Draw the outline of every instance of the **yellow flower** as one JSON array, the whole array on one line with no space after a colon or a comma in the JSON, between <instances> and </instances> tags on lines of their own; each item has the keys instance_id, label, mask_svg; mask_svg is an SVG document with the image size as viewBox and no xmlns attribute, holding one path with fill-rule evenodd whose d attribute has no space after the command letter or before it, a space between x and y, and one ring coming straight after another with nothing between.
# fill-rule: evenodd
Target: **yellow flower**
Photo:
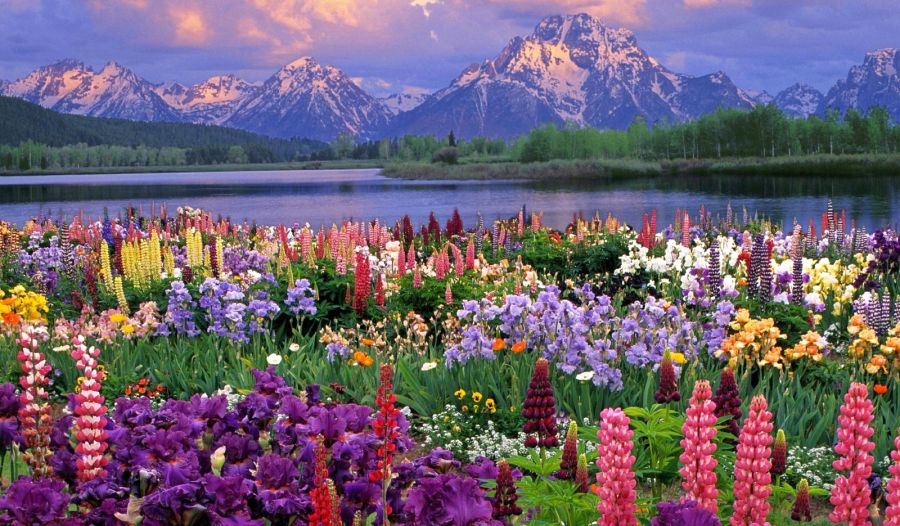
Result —
<instances>
[{"instance_id":1,"label":"yellow flower","mask_svg":"<svg viewBox=\"0 0 900 526\"><path fill-rule=\"evenodd\" d=\"M686 360L686 358L684 354L679 352L673 352L675 353L670 353L670 356L673 362L677 364L684 364Z\"/></svg>"},{"instance_id":2,"label":"yellow flower","mask_svg":"<svg viewBox=\"0 0 900 526\"><path fill-rule=\"evenodd\" d=\"M466 395L466 391L463 389L459 389L453 394L460 400L462 400Z\"/></svg>"},{"instance_id":3,"label":"yellow flower","mask_svg":"<svg viewBox=\"0 0 900 526\"><path fill-rule=\"evenodd\" d=\"M132 325L128 324L124 325L123 325L121 331L125 334L130 334L134 333L135 329L136 328Z\"/></svg>"},{"instance_id":4,"label":"yellow flower","mask_svg":"<svg viewBox=\"0 0 900 526\"><path fill-rule=\"evenodd\" d=\"M452 428L452 432L455 433L460 433L461 431L461 430L460 426L456 425L455 424Z\"/></svg>"},{"instance_id":5,"label":"yellow flower","mask_svg":"<svg viewBox=\"0 0 900 526\"><path fill-rule=\"evenodd\" d=\"M467 405L463 405L461 408L461 409L463 413L467 413L468 411L468 407Z\"/></svg>"},{"instance_id":6,"label":"yellow flower","mask_svg":"<svg viewBox=\"0 0 900 526\"><path fill-rule=\"evenodd\" d=\"M485 406L491 413L495 413L496 411L496 404L494 400L495 399L489 398L485 401Z\"/></svg>"},{"instance_id":7,"label":"yellow flower","mask_svg":"<svg viewBox=\"0 0 900 526\"><path fill-rule=\"evenodd\" d=\"M115 323L119 323L123 322L126 318L127 317L123 314L119 313L115 313L110 316L110 321L111 321Z\"/></svg>"},{"instance_id":8,"label":"yellow flower","mask_svg":"<svg viewBox=\"0 0 900 526\"><path fill-rule=\"evenodd\" d=\"M475 403L479 403L482 400L483 396L480 392L473 392L472 395L472 399Z\"/></svg>"}]
</instances>

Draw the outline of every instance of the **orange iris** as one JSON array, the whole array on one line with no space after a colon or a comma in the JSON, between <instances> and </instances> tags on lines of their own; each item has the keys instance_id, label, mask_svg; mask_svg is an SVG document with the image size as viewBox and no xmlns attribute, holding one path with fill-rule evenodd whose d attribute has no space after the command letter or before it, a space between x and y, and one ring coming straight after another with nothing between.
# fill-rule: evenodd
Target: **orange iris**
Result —
<instances>
[{"instance_id":1,"label":"orange iris","mask_svg":"<svg viewBox=\"0 0 900 526\"><path fill-rule=\"evenodd\" d=\"M524 341L520 341L513 345L511 350L515 353L520 353L524 351L525 349L525 343Z\"/></svg>"},{"instance_id":2,"label":"orange iris","mask_svg":"<svg viewBox=\"0 0 900 526\"><path fill-rule=\"evenodd\" d=\"M882 384L875 384L874 387L874 392L878 395L884 395L888 390L887 386Z\"/></svg>"},{"instance_id":3,"label":"orange iris","mask_svg":"<svg viewBox=\"0 0 900 526\"><path fill-rule=\"evenodd\" d=\"M496 338L493 343L492 348L494 352L503 350L506 346L506 341L501 338Z\"/></svg>"}]
</instances>

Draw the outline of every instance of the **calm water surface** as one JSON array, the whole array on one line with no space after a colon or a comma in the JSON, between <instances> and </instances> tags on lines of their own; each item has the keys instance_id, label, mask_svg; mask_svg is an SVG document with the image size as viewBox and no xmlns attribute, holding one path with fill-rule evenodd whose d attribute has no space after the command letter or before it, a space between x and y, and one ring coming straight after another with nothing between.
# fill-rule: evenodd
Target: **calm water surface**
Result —
<instances>
[{"instance_id":1,"label":"calm water surface","mask_svg":"<svg viewBox=\"0 0 900 526\"><path fill-rule=\"evenodd\" d=\"M638 226L645 211L657 209L661 225L671 222L677 207L697 211L702 203L712 214L724 214L729 201L738 215L743 207L789 224L796 218L806 224L811 217L818 223L828 198L869 229L900 224L900 177L853 177L805 178L718 176L663 177L624 181L530 182L492 181L405 181L381 177L377 169L351 170L167 173L0 177L0 219L21 223L33 216L83 213L98 218L106 206L113 215L128 205L148 207L165 203L171 210L182 205L200 207L235 220L252 220L265 224L307 222L314 226L334 223L346 219L375 219L391 223L407 212L417 224L425 221L432 210L443 223L457 206L467 226L473 223L477 210L489 219L514 216L522 205L545 212L544 223L561 229L571 220L574 211L610 213Z\"/></svg>"}]
</instances>

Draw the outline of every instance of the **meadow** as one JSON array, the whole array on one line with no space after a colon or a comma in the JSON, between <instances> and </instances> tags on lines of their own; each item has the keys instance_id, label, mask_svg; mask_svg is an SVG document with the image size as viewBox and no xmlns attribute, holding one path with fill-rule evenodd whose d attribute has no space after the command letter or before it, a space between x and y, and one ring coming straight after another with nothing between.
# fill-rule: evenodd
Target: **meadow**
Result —
<instances>
[{"instance_id":1,"label":"meadow","mask_svg":"<svg viewBox=\"0 0 900 526\"><path fill-rule=\"evenodd\" d=\"M770 223L762 210L682 210L668 219L648 210L641 225L626 225L610 215L575 215L563 231L544 227L541 213L523 209L505 221L453 216L416 226L406 217L394 224L366 221L319 227L238 223L197 208L127 210L107 217L38 218L21 225L0 222L0 383L0 522L13 525L499 525L754 525L795 523L900 524L900 322L896 302L900 280L900 236L890 228L868 233L843 212L823 203L822 215L795 226Z\"/></svg>"}]
</instances>

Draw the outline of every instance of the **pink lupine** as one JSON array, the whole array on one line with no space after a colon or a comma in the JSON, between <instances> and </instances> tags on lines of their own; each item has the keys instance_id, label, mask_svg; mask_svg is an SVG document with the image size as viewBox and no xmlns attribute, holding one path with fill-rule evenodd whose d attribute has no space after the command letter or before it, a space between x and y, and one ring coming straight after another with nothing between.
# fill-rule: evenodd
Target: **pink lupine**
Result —
<instances>
[{"instance_id":1,"label":"pink lupine","mask_svg":"<svg viewBox=\"0 0 900 526\"><path fill-rule=\"evenodd\" d=\"M419 289L422 285L422 276L419 267L416 266L414 269L413 278L413 282L412 284L414 289Z\"/></svg>"},{"instance_id":2,"label":"pink lupine","mask_svg":"<svg viewBox=\"0 0 900 526\"><path fill-rule=\"evenodd\" d=\"M890 478L887 483L886 494L887 507L885 513L884 526L900 526L900 429L898 429L898 434L894 441L894 449L890 455L892 463L889 468Z\"/></svg>"},{"instance_id":3,"label":"pink lupine","mask_svg":"<svg viewBox=\"0 0 900 526\"><path fill-rule=\"evenodd\" d=\"M770 510L768 499L771 493L771 460L773 439L771 435L773 428L772 413L767 410L767 400L759 394L751 400L749 411L740 433L736 455L733 490L734 496L733 514L730 520L731 526L748 526L753 524L768 525L766 519Z\"/></svg>"},{"instance_id":4,"label":"pink lupine","mask_svg":"<svg viewBox=\"0 0 900 526\"><path fill-rule=\"evenodd\" d=\"M104 455L108 447L106 429L107 420L105 416L107 409L104 403L105 399L100 393L103 374L98 368L99 348L86 346L83 335L78 335L72 339L72 350L71 355L83 377L79 392L74 396L76 401L74 428L77 441L76 452L80 456L76 463L79 480L86 482L105 475L109 459Z\"/></svg>"},{"instance_id":5,"label":"pink lupine","mask_svg":"<svg viewBox=\"0 0 900 526\"><path fill-rule=\"evenodd\" d=\"M454 273L458 276L463 276L465 269L465 264L464 257L460 249L456 245L451 243L450 246L452 250L453 254L454 262Z\"/></svg>"},{"instance_id":6,"label":"pink lupine","mask_svg":"<svg viewBox=\"0 0 900 526\"><path fill-rule=\"evenodd\" d=\"M715 471L718 462L713 456L717 448L714 439L717 432L716 428L715 403L711 400L712 392L709 382L705 380L696 381L682 429L684 436L680 443L684 450L679 459L683 466L679 472L682 478L682 487L685 493L685 499L697 501L697 506L713 513L718 511L717 501L718 491L716 487L717 477Z\"/></svg>"},{"instance_id":7,"label":"pink lupine","mask_svg":"<svg viewBox=\"0 0 900 526\"><path fill-rule=\"evenodd\" d=\"M685 211L683 220L682 225L682 245L685 247L690 248L691 242L691 233L690 235L691 222L690 215Z\"/></svg>"},{"instance_id":8,"label":"pink lupine","mask_svg":"<svg viewBox=\"0 0 900 526\"><path fill-rule=\"evenodd\" d=\"M620 408L606 408L601 413L597 464L601 471L597 475L600 516L598 526L632 526L638 523L635 516L636 482L632 468L635 458L631 453L633 446L632 440L633 432L629 429L630 420Z\"/></svg>"},{"instance_id":9,"label":"pink lupine","mask_svg":"<svg viewBox=\"0 0 900 526\"><path fill-rule=\"evenodd\" d=\"M465 270L474 270L475 266L475 249L473 239L470 235L466 249L465 260Z\"/></svg>"},{"instance_id":10,"label":"pink lupine","mask_svg":"<svg viewBox=\"0 0 900 526\"><path fill-rule=\"evenodd\" d=\"M450 305L453 301L453 295L451 287L449 282L448 281L445 291L445 304Z\"/></svg>"},{"instance_id":11,"label":"pink lupine","mask_svg":"<svg viewBox=\"0 0 900 526\"><path fill-rule=\"evenodd\" d=\"M19 380L22 390L19 396L21 404L18 414L21 432L27 449L22 454L22 458L29 466L35 479L50 476L52 469L48 462L52 454L50 447L50 436L53 424L46 386L49 382L48 374L52 368L46 360L44 354L39 351L40 339L47 334L39 330L26 325L17 341L21 349L17 354L23 373Z\"/></svg>"},{"instance_id":12,"label":"pink lupine","mask_svg":"<svg viewBox=\"0 0 900 526\"><path fill-rule=\"evenodd\" d=\"M869 524L869 508L871 496L867 481L872 471L873 457L871 453L875 446L871 438L875 432L870 423L873 419L873 403L868 397L868 388L864 383L853 382L845 395L838 419L839 427L837 431L838 442L834 449L841 457L832 463L835 470L849 472L837 478L830 499L834 509L829 517L833 523L846 522L851 526Z\"/></svg>"},{"instance_id":13,"label":"pink lupine","mask_svg":"<svg viewBox=\"0 0 900 526\"><path fill-rule=\"evenodd\" d=\"M398 275L403 276L406 272L406 259L404 251L403 252L402 247L398 254L397 263L397 271Z\"/></svg>"},{"instance_id":14,"label":"pink lupine","mask_svg":"<svg viewBox=\"0 0 900 526\"><path fill-rule=\"evenodd\" d=\"M416 262L416 254L412 243L410 243L407 254L406 260L406 264L410 267L414 266Z\"/></svg>"}]
</instances>

